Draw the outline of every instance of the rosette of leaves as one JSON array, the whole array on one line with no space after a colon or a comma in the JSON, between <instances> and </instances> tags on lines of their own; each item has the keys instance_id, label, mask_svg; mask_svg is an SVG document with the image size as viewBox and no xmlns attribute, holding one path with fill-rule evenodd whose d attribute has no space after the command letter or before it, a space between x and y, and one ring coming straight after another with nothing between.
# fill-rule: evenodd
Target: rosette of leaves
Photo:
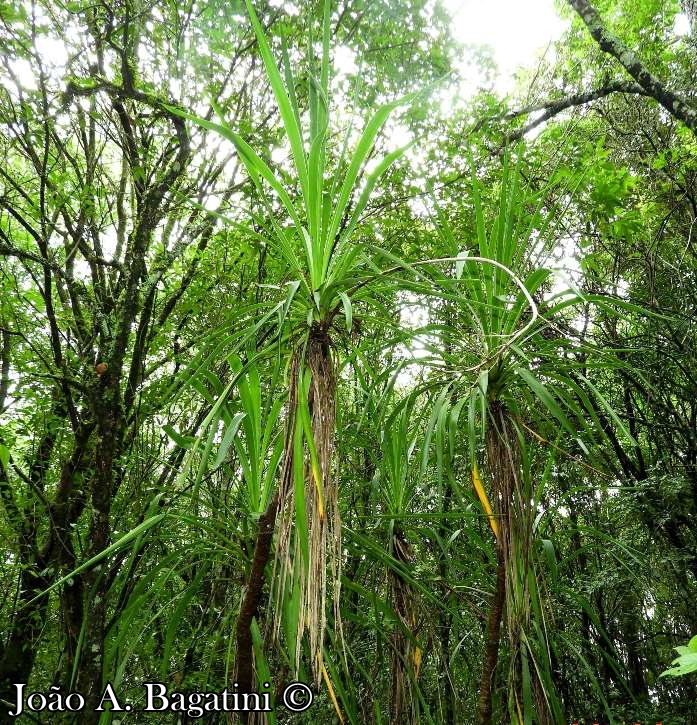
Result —
<instances>
[{"instance_id":1,"label":"rosette of leaves","mask_svg":"<svg viewBox=\"0 0 697 725\"><path fill-rule=\"evenodd\" d=\"M279 66L250 1L246 5L290 150L292 173L274 170L244 138L221 117L216 123L178 110L184 117L231 140L256 190L262 213L253 215L249 226L260 222L268 249L288 270L288 292L282 330L268 339L283 340L288 363L285 445L280 483L261 520L250 576L237 627L237 681L241 691L251 687L252 669L250 625L257 614L277 516L280 520L275 543L276 632L285 631L289 659L299 668L304 635L308 635L310 665L316 682L325 676L322 647L327 620L326 605L328 590L333 594L335 619L339 621L338 600L342 549L337 480L333 467L335 424L338 334L349 347L354 301L368 297L371 282L383 280L373 249L356 242L355 234L375 186L407 148L396 149L367 169L378 135L393 110L408 100L403 98L379 107L365 125L354 146L352 128L348 127L338 160L330 165L330 66L331 2L323 5L321 58L309 60L307 114L300 106L296 82L285 47ZM313 40L310 36L308 46L312 55Z\"/></svg>"}]
</instances>

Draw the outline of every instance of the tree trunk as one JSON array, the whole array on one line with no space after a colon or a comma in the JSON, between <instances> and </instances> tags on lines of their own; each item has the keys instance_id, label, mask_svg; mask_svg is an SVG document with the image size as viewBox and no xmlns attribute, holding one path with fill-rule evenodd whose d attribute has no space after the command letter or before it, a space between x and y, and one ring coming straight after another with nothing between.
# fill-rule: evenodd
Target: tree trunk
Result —
<instances>
[{"instance_id":1,"label":"tree trunk","mask_svg":"<svg viewBox=\"0 0 697 725\"><path fill-rule=\"evenodd\" d=\"M258 609L265 580L265 569L269 560L280 498L280 487L259 519L257 536L247 589L241 605L236 625L236 660L235 679L240 693L253 692L253 646L251 630L252 621L258 614ZM240 713L241 721L247 723L248 713Z\"/></svg>"},{"instance_id":2,"label":"tree trunk","mask_svg":"<svg viewBox=\"0 0 697 725\"><path fill-rule=\"evenodd\" d=\"M0 652L0 698L5 699L14 692L13 683L28 682L34 664L38 642L45 625L48 597L39 595L66 571L66 565L73 569L74 559L66 558L72 550L72 523L76 521L82 508L70 505L73 494L75 475L84 468L86 450L93 428L92 423L84 423L77 432L72 453L62 466L57 491L48 509L39 509L49 521L49 533L45 544L39 549L37 538L37 516L35 512L15 512L23 521L19 541L19 560L21 571L19 581L20 592L16 607L16 615L6 645ZM42 439L36 459L31 467L31 480L38 491L43 491L43 474L53 448L54 435L50 431ZM73 628L76 642L81 622L81 617ZM1 474L5 483L9 484L3 467ZM69 589L65 586L61 596L64 605L64 594ZM42 573L50 568L51 574Z\"/></svg>"},{"instance_id":3,"label":"tree trunk","mask_svg":"<svg viewBox=\"0 0 697 725\"><path fill-rule=\"evenodd\" d=\"M114 375L105 381L105 387L99 391L99 400L95 406L99 439L95 454L95 468L91 492L92 518L89 535L90 545L86 558L94 557L108 547L111 528L110 524L111 506L114 493L113 479L114 465L121 452L124 424L120 398L119 378ZM84 719L86 723L99 721L100 713L94 713L102 692L104 648L108 591L111 585L106 565L98 565L85 572L83 579L84 600L83 637L76 687L85 699L85 712L92 713Z\"/></svg>"},{"instance_id":4,"label":"tree trunk","mask_svg":"<svg viewBox=\"0 0 697 725\"><path fill-rule=\"evenodd\" d=\"M243 597L235 629L236 645L234 680L240 693L248 693L254 690L254 681L253 666L254 662L253 645L251 630L252 620L257 617L265 581L266 567L269 561L279 508L283 505L287 492L292 489L293 465L293 441L297 400L297 379L298 357L296 353L291 364L288 403L289 416L286 421L284 462L279 486L259 520L255 545L247 588ZM240 721L246 724L249 720L249 713L240 713Z\"/></svg>"},{"instance_id":5,"label":"tree trunk","mask_svg":"<svg viewBox=\"0 0 697 725\"><path fill-rule=\"evenodd\" d=\"M16 614L7 643L0 651L0 700L13 704L16 700L14 683L26 683L31 673L36 655L36 644L44 626L48 601L48 597L42 597L31 604L31 600L38 596L48 586L48 582L39 572L42 566L36 562L33 566L23 566L19 580L20 593L16 605ZM5 708L4 702L0 707Z\"/></svg>"},{"instance_id":6,"label":"tree trunk","mask_svg":"<svg viewBox=\"0 0 697 725\"><path fill-rule=\"evenodd\" d=\"M391 569L389 573L392 608L402 624L396 623L392 638L392 647L391 668L392 684L391 723L394 725L418 723L418 698L413 690L412 679L416 677L415 657L416 653L412 639L405 634L404 628L415 634L416 625L415 594L410 585L400 573ZM412 550L403 532L395 525L392 542L392 555L404 568L412 567L414 559Z\"/></svg>"},{"instance_id":7,"label":"tree trunk","mask_svg":"<svg viewBox=\"0 0 697 725\"><path fill-rule=\"evenodd\" d=\"M502 621L506 594L506 567L503 553L497 545L497 559L496 584L488 615L487 626L487 634L477 710L477 725L492 725L493 695L495 671L498 659Z\"/></svg>"}]
</instances>

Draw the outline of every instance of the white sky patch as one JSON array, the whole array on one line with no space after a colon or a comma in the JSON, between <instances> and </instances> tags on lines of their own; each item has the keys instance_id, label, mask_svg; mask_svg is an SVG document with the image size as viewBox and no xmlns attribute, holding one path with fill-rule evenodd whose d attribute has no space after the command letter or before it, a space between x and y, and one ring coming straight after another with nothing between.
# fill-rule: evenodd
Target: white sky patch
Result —
<instances>
[{"instance_id":1,"label":"white sky patch","mask_svg":"<svg viewBox=\"0 0 697 725\"><path fill-rule=\"evenodd\" d=\"M397 375L397 385L406 388L413 386L421 368L415 363L431 355L425 344L426 340L418 334L406 344L399 344L394 351L399 359L404 360L407 364ZM404 328L415 330L428 324L429 317L427 304L417 296L411 293L407 293L402 296L400 307L400 325Z\"/></svg>"},{"instance_id":2,"label":"white sky patch","mask_svg":"<svg viewBox=\"0 0 697 725\"><path fill-rule=\"evenodd\" d=\"M207 210L212 211L217 211L220 206L222 202L222 196L218 194L212 193L207 195L203 203L203 205Z\"/></svg>"},{"instance_id":3,"label":"white sky patch","mask_svg":"<svg viewBox=\"0 0 697 725\"><path fill-rule=\"evenodd\" d=\"M673 29L676 36L684 36L689 35L690 31L690 24L688 16L684 13L680 13L675 16L674 25Z\"/></svg>"},{"instance_id":4,"label":"white sky patch","mask_svg":"<svg viewBox=\"0 0 697 725\"><path fill-rule=\"evenodd\" d=\"M118 240L117 239L116 227L110 226L105 228L100 236L100 240L105 258L109 259L113 259L116 249Z\"/></svg>"},{"instance_id":5,"label":"white sky patch","mask_svg":"<svg viewBox=\"0 0 697 725\"><path fill-rule=\"evenodd\" d=\"M171 76L168 80L170 95L173 99L180 99L182 96L182 83L180 79Z\"/></svg>"},{"instance_id":6,"label":"white sky patch","mask_svg":"<svg viewBox=\"0 0 697 725\"><path fill-rule=\"evenodd\" d=\"M13 58L9 60L9 66L13 73L17 78L19 83L24 90L30 90L34 91L38 89L38 86L32 66L25 58ZM14 102L18 100L17 91L13 85L8 84L7 86L3 86Z\"/></svg>"},{"instance_id":7,"label":"white sky patch","mask_svg":"<svg viewBox=\"0 0 697 725\"><path fill-rule=\"evenodd\" d=\"M393 151L403 147L411 143L413 139L413 135L408 127L402 123L399 122L392 124L391 131L389 138L389 152Z\"/></svg>"},{"instance_id":8,"label":"white sky patch","mask_svg":"<svg viewBox=\"0 0 697 725\"><path fill-rule=\"evenodd\" d=\"M532 66L539 52L544 52L548 45L560 37L569 24L559 17L555 9L553 0L467 0L443 0L452 17L452 31L456 39L466 44L490 46L499 70L499 76L496 83L497 90L506 94L514 88L514 72L521 66Z\"/></svg>"},{"instance_id":9,"label":"white sky patch","mask_svg":"<svg viewBox=\"0 0 697 725\"><path fill-rule=\"evenodd\" d=\"M333 66L340 74L347 75L351 75L357 73L359 69L356 60L356 54L351 48L345 45L338 45L333 52Z\"/></svg>"},{"instance_id":10,"label":"white sky patch","mask_svg":"<svg viewBox=\"0 0 697 725\"><path fill-rule=\"evenodd\" d=\"M283 147L274 147L271 151L271 159L274 163L279 164L283 163L288 157L288 150Z\"/></svg>"},{"instance_id":11,"label":"white sky patch","mask_svg":"<svg viewBox=\"0 0 697 725\"><path fill-rule=\"evenodd\" d=\"M270 0L270 6L276 9L281 9L287 14L291 16L297 16L300 12L299 8L296 4L291 2L287 2L287 0Z\"/></svg>"},{"instance_id":12,"label":"white sky patch","mask_svg":"<svg viewBox=\"0 0 697 725\"><path fill-rule=\"evenodd\" d=\"M68 61L68 51L64 42L60 39L44 35L37 35L35 43L37 52L42 56L44 62L57 66L65 66Z\"/></svg>"},{"instance_id":13,"label":"white sky patch","mask_svg":"<svg viewBox=\"0 0 697 725\"><path fill-rule=\"evenodd\" d=\"M553 272L553 281L550 291L545 296L545 301L564 293L572 293L580 288L582 281L582 273L576 241L570 237L564 237L559 239L550 256L549 262ZM579 332L583 331L587 323L585 311L579 307L578 314L569 321L570 326Z\"/></svg>"},{"instance_id":14,"label":"white sky patch","mask_svg":"<svg viewBox=\"0 0 697 725\"><path fill-rule=\"evenodd\" d=\"M569 237L565 237L558 241L551 255L551 261L557 265L553 266L554 280L550 293L546 296L548 298L578 286L581 281L581 269L576 246L575 240Z\"/></svg>"}]
</instances>

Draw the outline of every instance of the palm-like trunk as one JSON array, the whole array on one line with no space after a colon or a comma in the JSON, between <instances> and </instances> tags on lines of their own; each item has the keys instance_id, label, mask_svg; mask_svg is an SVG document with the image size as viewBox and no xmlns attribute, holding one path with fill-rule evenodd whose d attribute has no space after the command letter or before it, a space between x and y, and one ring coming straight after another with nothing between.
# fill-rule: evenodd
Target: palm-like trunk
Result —
<instances>
[{"instance_id":1,"label":"palm-like trunk","mask_svg":"<svg viewBox=\"0 0 697 725\"><path fill-rule=\"evenodd\" d=\"M487 624L487 632L478 706L478 722L482 725L492 725L493 696L500 643L500 633L504 610L508 612L508 628L511 641L511 652L515 653L516 628L512 624L510 608L506 608L505 604L509 594L510 566L512 551L512 527L511 514L518 477L519 458L515 441L515 434L512 430L505 406L496 400L491 405L491 418L486 438L488 468L492 484L493 496L492 506L496 517L498 534L496 543L497 563L496 585L490 606Z\"/></svg>"},{"instance_id":2,"label":"palm-like trunk","mask_svg":"<svg viewBox=\"0 0 697 725\"><path fill-rule=\"evenodd\" d=\"M450 639L453 617L450 605L440 609L438 628L440 636L441 667L445 680L445 685L442 695L442 717L444 722L456 724L455 704L456 700L455 694L451 685L452 679L450 668ZM453 596L449 585L450 577L449 557L441 553L439 564L439 574L441 581L441 594L445 603L452 604ZM442 507L443 514L448 514L451 509L453 490L450 481L446 479ZM444 518L439 530L439 534L442 540L446 541L450 533L447 518Z\"/></svg>"},{"instance_id":3,"label":"palm-like trunk","mask_svg":"<svg viewBox=\"0 0 697 725\"><path fill-rule=\"evenodd\" d=\"M279 499L279 491L277 491L259 520L257 536L248 585L241 606L236 625L236 668L234 681L238 683L238 691L244 693L255 691L253 669L253 643L251 629L252 621L257 615L265 580L265 570L269 559L277 515ZM241 722L247 723L249 719L249 713L240 713Z\"/></svg>"},{"instance_id":4,"label":"palm-like trunk","mask_svg":"<svg viewBox=\"0 0 697 725\"><path fill-rule=\"evenodd\" d=\"M300 617L297 624L296 669L299 664L302 637L308 632L314 679L319 684L322 670L322 647L326 625L327 564L332 573L336 617L338 622L338 605L341 545L338 493L331 469L334 444L336 381L329 337L324 326L314 325L305 348L294 351L291 365L283 467L279 488L260 519L248 586L243 599L236 627L236 680L240 692L253 691L253 648L250 626L257 615L265 581L265 569L270 560L274 531L279 518L275 561L280 569L274 571L277 601L282 601L287 580L292 579L300 589ZM306 528L297 526L295 501L298 471L302 471ZM303 408L309 412L311 435L303 434ZM307 530L307 558L299 538L299 527ZM282 607L278 606L275 630L279 630Z\"/></svg>"},{"instance_id":5,"label":"palm-like trunk","mask_svg":"<svg viewBox=\"0 0 697 725\"><path fill-rule=\"evenodd\" d=\"M489 614L487 638L478 711L480 725L490 725L492 716L492 695L500 638L500 627L505 609L510 653L508 688L514 710L523 711L523 684L524 656L531 660L534 655L521 635L530 629L530 602L529 577L532 556L534 511L531 500L531 492L525 490L522 477L520 440L505 402L495 400L490 403L490 423L486 438L488 466L493 488L493 508L497 518L498 531L497 544L497 583ZM529 668L531 688L537 722L541 725L552 724L552 717L537 666L530 661Z\"/></svg>"},{"instance_id":6,"label":"palm-like trunk","mask_svg":"<svg viewBox=\"0 0 697 725\"><path fill-rule=\"evenodd\" d=\"M415 595L408 581L398 572L390 570L390 583L392 606L401 623L396 626L392 639L392 652L391 663L392 683L391 724L396 725L418 723L418 701L413 689L413 680L417 675L418 660L417 651L411 638L403 631L402 627L413 634L416 627ZM395 528L392 545L393 557L403 566L412 566L414 558L409 543L401 530Z\"/></svg>"},{"instance_id":7,"label":"palm-like trunk","mask_svg":"<svg viewBox=\"0 0 697 725\"><path fill-rule=\"evenodd\" d=\"M506 590L506 572L505 563L500 547L497 546L497 566L496 585L490 606L487 622L486 640L477 711L477 719L478 725L491 725L492 721L494 683L500 645L500 634L505 602Z\"/></svg>"},{"instance_id":8,"label":"palm-like trunk","mask_svg":"<svg viewBox=\"0 0 697 725\"><path fill-rule=\"evenodd\" d=\"M327 568L331 570L331 585L333 592L335 623L340 628L339 596L341 556L341 526L338 503L338 488L332 470L335 430L336 402L336 378L327 325L315 322L311 330L303 358L299 356L293 373L298 391L294 437L290 442L294 451L289 456L294 462L294 474L289 477L286 488L281 495L277 558L280 569L277 578L277 601L281 603L287 581L299 589L300 613L294 650L298 669L301 652L301 640L307 631L311 656L311 667L316 686L321 681L323 665L322 648L326 626ZM302 430L303 407L309 414L309 430ZM301 507L297 505L296 497L298 490L303 490L304 498ZM280 629L281 607L277 607L276 632ZM305 526L297 526L297 516L302 516L304 507Z\"/></svg>"}]
</instances>

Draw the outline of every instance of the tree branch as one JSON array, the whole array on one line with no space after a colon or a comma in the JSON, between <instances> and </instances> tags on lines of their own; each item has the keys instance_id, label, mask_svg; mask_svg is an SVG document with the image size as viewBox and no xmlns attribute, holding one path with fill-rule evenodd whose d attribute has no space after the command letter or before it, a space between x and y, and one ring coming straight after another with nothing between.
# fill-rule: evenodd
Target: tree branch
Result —
<instances>
[{"instance_id":1,"label":"tree branch","mask_svg":"<svg viewBox=\"0 0 697 725\"><path fill-rule=\"evenodd\" d=\"M567 109L586 104L615 93L631 94L649 96L646 90L636 83L620 81L615 81L593 90L579 93L558 99L549 100L545 102L509 112L503 118L508 121L538 111L544 111L539 116L518 129L506 135L506 142L509 143L520 139L533 129Z\"/></svg>"},{"instance_id":2,"label":"tree branch","mask_svg":"<svg viewBox=\"0 0 697 725\"><path fill-rule=\"evenodd\" d=\"M580 17L601 49L615 58L625 70L644 90L645 94L653 98L675 118L685 124L691 131L697 135L697 110L693 108L683 99L665 86L662 82L647 69L639 57L618 37L606 28L601 17L592 5L586 0L568 0L570 5Z\"/></svg>"}]
</instances>

